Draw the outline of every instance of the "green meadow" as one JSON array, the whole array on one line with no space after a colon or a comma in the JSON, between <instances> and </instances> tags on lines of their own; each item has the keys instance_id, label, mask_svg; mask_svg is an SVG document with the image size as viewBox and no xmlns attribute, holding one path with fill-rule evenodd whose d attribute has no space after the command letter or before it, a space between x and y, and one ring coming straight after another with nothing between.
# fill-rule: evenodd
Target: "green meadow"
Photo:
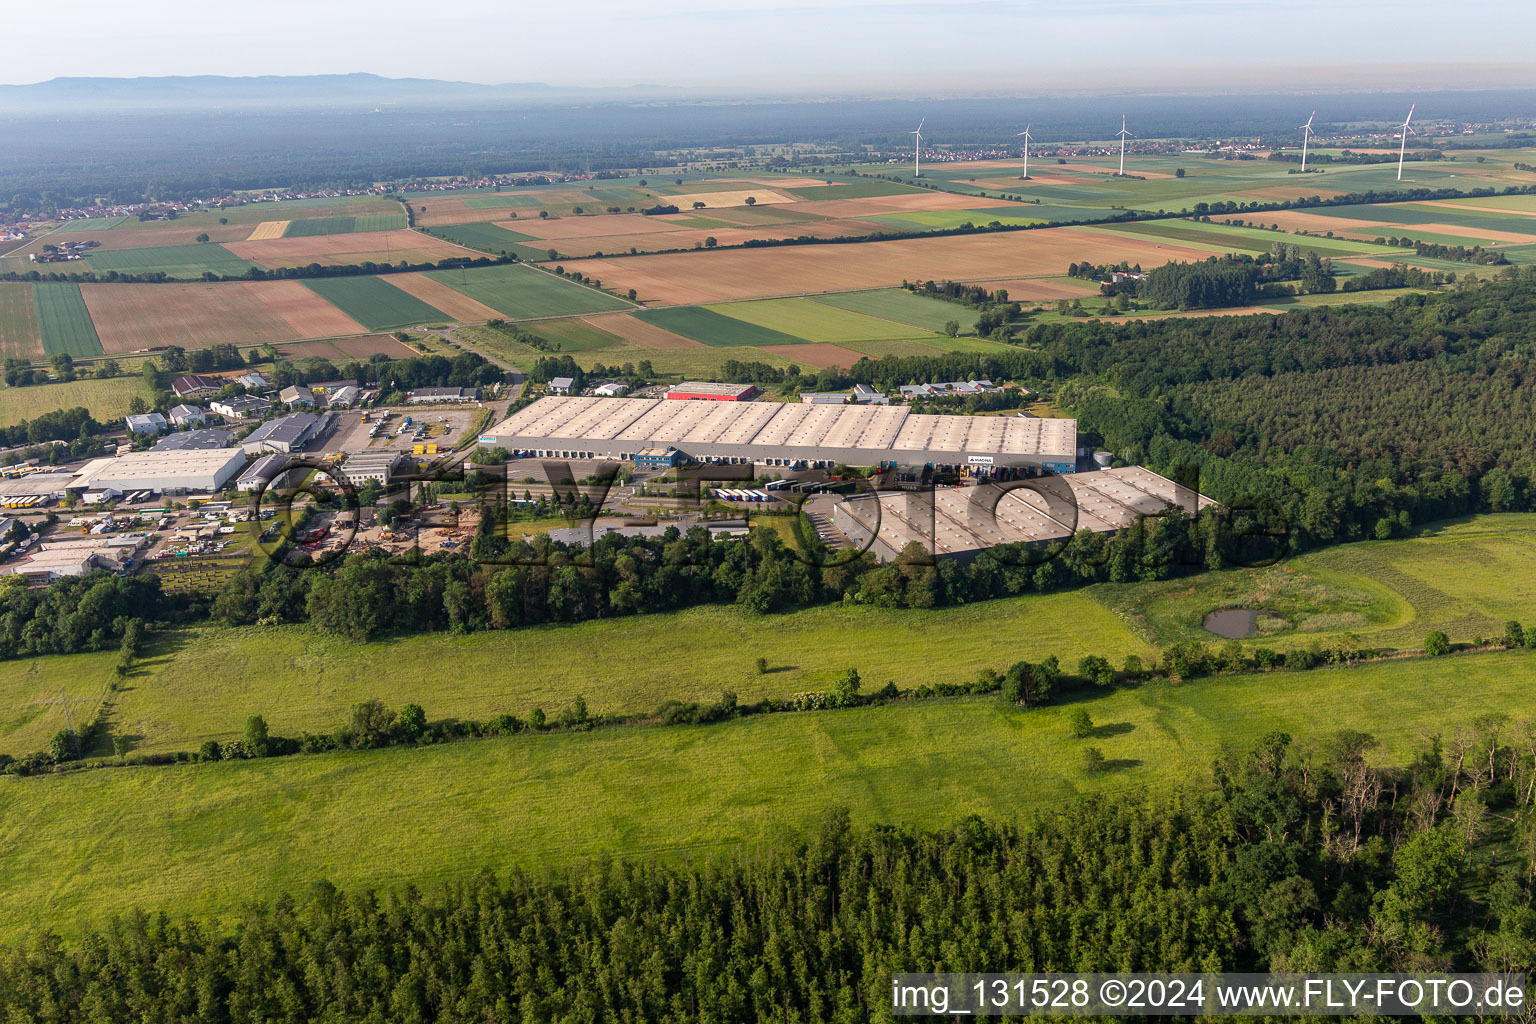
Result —
<instances>
[{"instance_id":1,"label":"green meadow","mask_svg":"<svg viewBox=\"0 0 1536 1024\"><path fill-rule=\"evenodd\" d=\"M555 317L628 308L629 304L616 297L557 275L522 265L514 264L458 270L428 271L427 276L499 311L513 319Z\"/></svg>"},{"instance_id":2,"label":"green meadow","mask_svg":"<svg viewBox=\"0 0 1536 1024\"><path fill-rule=\"evenodd\" d=\"M450 317L423 301L396 287L380 276L356 276L308 278L302 283L370 330L390 330L424 323L451 321Z\"/></svg>"},{"instance_id":3,"label":"green meadow","mask_svg":"<svg viewBox=\"0 0 1536 1024\"><path fill-rule=\"evenodd\" d=\"M102 355L103 349L90 314L77 284L68 282L36 282L32 286L37 326L41 337L44 353L48 356L65 353L75 357Z\"/></svg>"},{"instance_id":4,"label":"green meadow","mask_svg":"<svg viewBox=\"0 0 1536 1024\"><path fill-rule=\"evenodd\" d=\"M704 308L736 320L777 331L809 342L828 343L844 343L853 341L910 339L932 334L891 320L874 317L805 298L787 298L716 304Z\"/></svg>"},{"instance_id":5,"label":"green meadow","mask_svg":"<svg viewBox=\"0 0 1536 1024\"><path fill-rule=\"evenodd\" d=\"M878 290L819 295L812 300L818 303L887 320L933 332L943 331L947 321L957 321L963 331L973 330L978 313L962 305L944 300L915 294L902 289L883 289Z\"/></svg>"},{"instance_id":6,"label":"green meadow","mask_svg":"<svg viewBox=\"0 0 1536 1024\"><path fill-rule=\"evenodd\" d=\"M139 274L159 272L173 278L200 278L205 272L223 276L238 276L257 265L238 256L216 243L196 243L192 244L157 246L93 251L85 259L92 271L99 274L115 271L131 274Z\"/></svg>"}]
</instances>

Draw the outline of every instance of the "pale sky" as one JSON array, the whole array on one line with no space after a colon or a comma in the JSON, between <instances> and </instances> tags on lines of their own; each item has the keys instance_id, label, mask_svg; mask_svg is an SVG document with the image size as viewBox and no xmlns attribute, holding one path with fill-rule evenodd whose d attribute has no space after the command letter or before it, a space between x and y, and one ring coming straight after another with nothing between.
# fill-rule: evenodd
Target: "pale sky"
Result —
<instances>
[{"instance_id":1,"label":"pale sky","mask_svg":"<svg viewBox=\"0 0 1536 1024\"><path fill-rule=\"evenodd\" d=\"M1536 82L1530 48L1536 29L1536 2L1484 6L1465 18L1430 0L958 0L781 0L713 0L667 4L632 0L501 2L493 0L265 0L251 5L227 0L137 0L132 4L78 1L8 4L0 83L19 84L60 76L279 75L356 72L489 83L534 82L576 86L652 84L773 91L827 88L911 93L965 89L1034 92L1092 87L1194 85L1242 91L1281 85L1292 71L1313 71L1314 85L1395 88L1406 85L1499 88Z\"/></svg>"}]
</instances>

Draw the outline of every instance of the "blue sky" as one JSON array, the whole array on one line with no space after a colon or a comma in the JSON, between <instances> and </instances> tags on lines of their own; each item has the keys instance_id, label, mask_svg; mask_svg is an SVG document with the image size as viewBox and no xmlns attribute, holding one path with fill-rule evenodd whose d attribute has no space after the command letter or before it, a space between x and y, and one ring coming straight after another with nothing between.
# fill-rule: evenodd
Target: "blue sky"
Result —
<instances>
[{"instance_id":1,"label":"blue sky","mask_svg":"<svg viewBox=\"0 0 1536 1024\"><path fill-rule=\"evenodd\" d=\"M1428 0L1056 0L1050 3L1001 0L835 0L829 3L728 0L667 4L612 0L423 3L419 0L267 0L249 5L220 0L138 0L132 7L81 0L63 4L20 3L7 12L8 54L0 66L0 81L14 85L63 75L294 74L354 72L486 82L540 81L560 85L664 84L759 91L842 90L923 93L964 90L1021 92L1183 86L1246 91L1297 82L1297 87L1508 86L1536 83L1529 47L1536 30L1536 2L1479 7L1476 17L1460 18Z\"/></svg>"}]
</instances>

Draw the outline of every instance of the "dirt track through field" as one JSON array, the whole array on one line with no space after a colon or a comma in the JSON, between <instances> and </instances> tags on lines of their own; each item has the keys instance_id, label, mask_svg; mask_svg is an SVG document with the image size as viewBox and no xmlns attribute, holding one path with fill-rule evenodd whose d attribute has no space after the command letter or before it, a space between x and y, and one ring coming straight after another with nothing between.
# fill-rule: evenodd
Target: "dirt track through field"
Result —
<instances>
[{"instance_id":1,"label":"dirt track through field","mask_svg":"<svg viewBox=\"0 0 1536 1024\"><path fill-rule=\"evenodd\" d=\"M1085 259L1098 263L1127 261L1153 267L1169 260L1203 260L1209 253L1159 241L1097 233L1068 227L865 243L796 246L572 261L566 269L599 278L612 290L636 289L641 302L653 304L689 304L749 298L855 290L898 285L904 280L992 280L1061 275L1070 263Z\"/></svg>"}]
</instances>

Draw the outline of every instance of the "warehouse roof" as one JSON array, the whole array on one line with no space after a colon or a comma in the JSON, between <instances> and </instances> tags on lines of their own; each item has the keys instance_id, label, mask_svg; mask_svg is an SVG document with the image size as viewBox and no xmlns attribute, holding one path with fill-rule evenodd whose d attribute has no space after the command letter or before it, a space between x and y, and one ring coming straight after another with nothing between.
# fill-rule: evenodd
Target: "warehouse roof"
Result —
<instances>
[{"instance_id":1,"label":"warehouse roof","mask_svg":"<svg viewBox=\"0 0 1536 1024\"><path fill-rule=\"evenodd\" d=\"M317 414L300 412L294 412L260 425L242 440L242 444L249 446L261 444L296 444L308 436L315 430L320 418Z\"/></svg>"},{"instance_id":2,"label":"warehouse roof","mask_svg":"<svg viewBox=\"0 0 1536 1024\"><path fill-rule=\"evenodd\" d=\"M617 400L579 397L547 397L535 401L485 433L505 444L523 448L544 437L583 441L716 444L805 448L809 447L994 455L1050 455L1076 461L1076 422L1071 419L921 415L899 406L688 402L642 399Z\"/></svg>"},{"instance_id":3,"label":"warehouse roof","mask_svg":"<svg viewBox=\"0 0 1536 1024\"><path fill-rule=\"evenodd\" d=\"M162 451L179 451L226 448L232 445L234 436L231 431L221 429L211 428L171 433L162 438L154 445L153 450Z\"/></svg>"},{"instance_id":4,"label":"warehouse roof","mask_svg":"<svg viewBox=\"0 0 1536 1024\"><path fill-rule=\"evenodd\" d=\"M737 396L749 391L757 390L752 385L710 382L687 381L669 388L667 393L731 396Z\"/></svg>"},{"instance_id":5,"label":"warehouse roof","mask_svg":"<svg viewBox=\"0 0 1536 1024\"><path fill-rule=\"evenodd\" d=\"M215 477L235 463L243 464L246 454L238 447L189 451L173 450L152 450L93 460L85 465L69 486L73 489L97 489L121 484L126 480L128 486L144 486L140 481L155 477L182 480L191 477Z\"/></svg>"},{"instance_id":6,"label":"warehouse roof","mask_svg":"<svg viewBox=\"0 0 1536 1024\"><path fill-rule=\"evenodd\" d=\"M1080 530L1111 533L1132 524L1139 515L1156 514L1175 504L1191 514L1212 504L1212 500L1142 467L1124 468L1045 477L1029 481L1029 486L987 484L975 487L943 488L930 491L894 491L842 501L835 508L834 520L847 532L846 517L865 530L875 532L881 542L897 553L913 540L937 554L951 554L1008 543L1064 540Z\"/></svg>"}]
</instances>

